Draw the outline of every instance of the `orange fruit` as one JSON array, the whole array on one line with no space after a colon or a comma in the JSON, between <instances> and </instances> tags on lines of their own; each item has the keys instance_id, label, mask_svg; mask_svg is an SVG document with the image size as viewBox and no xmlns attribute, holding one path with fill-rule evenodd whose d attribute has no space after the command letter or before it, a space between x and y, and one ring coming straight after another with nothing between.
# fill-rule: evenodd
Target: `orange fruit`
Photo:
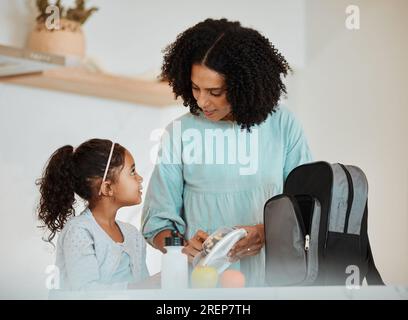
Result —
<instances>
[{"instance_id":1,"label":"orange fruit","mask_svg":"<svg viewBox=\"0 0 408 320\"><path fill-rule=\"evenodd\" d=\"M241 288L245 287L245 277L243 273L237 270L230 269L223 272L220 277L220 284L222 288Z\"/></svg>"}]
</instances>

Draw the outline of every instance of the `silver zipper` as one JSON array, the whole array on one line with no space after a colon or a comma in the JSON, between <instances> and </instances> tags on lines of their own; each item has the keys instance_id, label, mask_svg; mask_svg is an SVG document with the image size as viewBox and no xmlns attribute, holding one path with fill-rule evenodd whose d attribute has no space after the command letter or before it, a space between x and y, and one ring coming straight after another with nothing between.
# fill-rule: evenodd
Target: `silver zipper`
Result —
<instances>
[{"instance_id":1,"label":"silver zipper","mask_svg":"<svg viewBox=\"0 0 408 320\"><path fill-rule=\"evenodd\" d=\"M310 237L311 236L307 235L305 237L305 248L304 246L305 251L308 251L309 250L310 242Z\"/></svg>"}]
</instances>

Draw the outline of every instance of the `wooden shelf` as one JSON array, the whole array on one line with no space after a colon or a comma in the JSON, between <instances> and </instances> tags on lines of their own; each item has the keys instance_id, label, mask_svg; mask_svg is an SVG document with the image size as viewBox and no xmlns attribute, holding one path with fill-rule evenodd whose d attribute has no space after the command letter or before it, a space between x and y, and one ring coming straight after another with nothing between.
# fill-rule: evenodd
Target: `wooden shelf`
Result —
<instances>
[{"instance_id":1,"label":"wooden shelf","mask_svg":"<svg viewBox=\"0 0 408 320\"><path fill-rule=\"evenodd\" d=\"M97 72L92 72L82 68L76 67L62 67L60 68L50 69L39 73L13 76L0 77L0 83L7 83L60 91L115 100L124 101L137 104L162 107L179 104L181 100L175 100L172 92L170 86L166 83L119 76Z\"/></svg>"}]
</instances>

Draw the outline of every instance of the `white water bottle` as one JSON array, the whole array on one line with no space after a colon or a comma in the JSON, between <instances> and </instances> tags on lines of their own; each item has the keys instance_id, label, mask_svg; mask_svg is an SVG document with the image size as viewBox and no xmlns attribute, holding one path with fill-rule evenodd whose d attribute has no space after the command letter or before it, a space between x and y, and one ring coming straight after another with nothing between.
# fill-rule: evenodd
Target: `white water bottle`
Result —
<instances>
[{"instance_id":1,"label":"white water bottle","mask_svg":"<svg viewBox=\"0 0 408 320\"><path fill-rule=\"evenodd\" d=\"M183 245L183 239L180 237L178 237L176 232L172 232L172 237L165 237L165 249L168 251L162 255L161 283L161 289L184 289L188 288L188 259L186 254L182 253Z\"/></svg>"}]
</instances>

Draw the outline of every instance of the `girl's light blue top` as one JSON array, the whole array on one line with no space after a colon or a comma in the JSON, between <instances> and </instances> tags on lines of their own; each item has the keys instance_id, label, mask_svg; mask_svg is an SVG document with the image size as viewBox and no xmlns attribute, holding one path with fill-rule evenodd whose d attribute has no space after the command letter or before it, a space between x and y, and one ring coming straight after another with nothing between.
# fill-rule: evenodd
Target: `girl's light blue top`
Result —
<instances>
[{"instance_id":1,"label":"girl's light blue top","mask_svg":"<svg viewBox=\"0 0 408 320\"><path fill-rule=\"evenodd\" d=\"M176 229L190 239L200 228L210 234L224 226L251 225L263 223L263 210L265 202L276 194L282 193L284 181L291 170L300 165L312 161L311 153L300 123L286 107L280 106L276 112L269 115L265 122L252 128L251 134L241 129L235 122L227 121L212 122L206 119L202 113L197 116L188 113L178 118L168 125L160 143L158 161L153 171L145 199L142 216L142 233L151 244L156 233L166 229ZM241 259L238 267L245 274L248 286L260 286L264 284L265 263L264 248L258 255ZM216 132L225 134L224 146L208 137Z\"/></svg>"},{"instance_id":2,"label":"girl's light blue top","mask_svg":"<svg viewBox=\"0 0 408 320\"><path fill-rule=\"evenodd\" d=\"M95 220L90 210L87 208L78 216L71 218L64 227L58 238L56 264L59 270L60 278L60 288L66 290L101 290L126 289L129 283L141 281L149 276L146 264L146 242L142 235L134 226L120 221L116 221L124 237L124 243L114 242Z\"/></svg>"}]
</instances>

